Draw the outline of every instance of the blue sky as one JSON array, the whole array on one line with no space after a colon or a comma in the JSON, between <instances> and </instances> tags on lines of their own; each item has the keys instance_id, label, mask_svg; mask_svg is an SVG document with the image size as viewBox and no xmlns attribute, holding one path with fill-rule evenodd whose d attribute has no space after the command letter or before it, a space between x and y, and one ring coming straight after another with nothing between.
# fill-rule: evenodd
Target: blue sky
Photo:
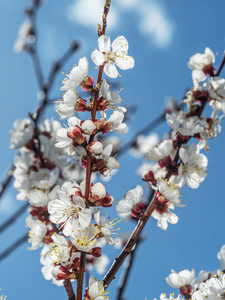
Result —
<instances>
[{"instance_id":1,"label":"blue sky","mask_svg":"<svg viewBox=\"0 0 225 300\"><path fill-rule=\"evenodd\" d=\"M137 104L138 108L129 125L129 131L122 141L128 141L138 131L162 112L166 99L173 97L182 100L185 90L192 85L191 72L186 65L190 57L197 52L204 52L205 47L210 47L217 55L216 67L218 67L225 48L225 23L224 14L225 4L223 0L198 2L193 0L156 1L138 0L112 0L112 10L109 14L109 28L106 33L111 35L112 40L119 35L124 35L129 41L129 54L135 58L135 68L126 72L121 71L122 77L116 81L124 88L121 94L126 100L127 105ZM148 299L158 298L161 292L173 292L172 288L167 286L165 279L172 269L178 272L183 269L194 267L198 273L201 270L214 270L221 265L215 256L225 242L224 233L224 196L225 160L223 156L225 144L224 131L218 137L210 142L210 152L206 154L209 160L208 175L205 181L198 190L184 189L182 198L186 207L175 209L179 219L178 225L169 225L167 233L156 227L156 220L151 219L144 231L147 240L138 248L137 256L125 295L130 299ZM11 1L0 1L0 41L0 71L2 107L2 127L0 131L1 143L0 153L1 157L0 171L3 175L16 152L9 150L9 132L15 119L27 117L27 113L34 110L36 106L38 89L30 59L26 54L14 54L13 46L18 30L24 19L23 10L29 4L29 0ZM103 6L96 1L89 13L87 0L49 1L45 0L38 14L38 47L45 78L53 61L60 57L67 49L70 38L74 38L81 42L81 47L64 67L62 71L66 71L84 55L90 60L91 53L97 45L95 9ZM1 262L0 285L3 294L8 295L8 299L66 299L65 291L44 280L40 270L39 251L27 251L27 243ZM117 201L125 195L124 187L128 190L139 184L145 186L135 172L142 162L127 154L120 159L121 168L118 175L107 184L107 190ZM26 232L24 215L15 224L0 236L0 252ZM0 219L2 224L21 204L15 200L16 191L11 187L4 196L4 200L0 204ZM59 74L51 94L51 98L60 97L60 85L63 75ZM160 136L168 131L168 126L164 123L155 130ZM133 224L120 224L121 232L128 229L132 232ZM53 106L49 106L45 116L56 116ZM90 61L90 75L96 78L94 64ZM110 252L110 260L117 252L108 246L105 250ZM110 287L112 300L116 284L116 280ZM225 76L225 70L221 75Z\"/></svg>"}]
</instances>

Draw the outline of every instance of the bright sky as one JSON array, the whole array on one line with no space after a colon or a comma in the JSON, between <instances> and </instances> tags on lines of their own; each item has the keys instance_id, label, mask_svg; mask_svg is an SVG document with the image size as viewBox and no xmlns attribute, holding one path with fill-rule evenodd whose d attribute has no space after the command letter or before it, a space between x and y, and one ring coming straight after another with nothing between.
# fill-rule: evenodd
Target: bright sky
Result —
<instances>
[{"instance_id":1,"label":"bright sky","mask_svg":"<svg viewBox=\"0 0 225 300\"><path fill-rule=\"evenodd\" d=\"M216 67L220 64L225 46L225 21L224 16L225 2L221 0L214 1L208 0L203 2L192 0L187 1L145 0L112 0L112 8L109 14L109 26L106 33L111 35L112 40L119 35L124 35L129 43L129 54L135 58L135 68L126 72L121 71L122 77L115 82L124 88L120 95L126 99L126 106L135 104L139 107L129 124L129 131L122 141L128 141L142 128L162 112L166 100L171 96L181 101L186 90L192 85L191 72L186 65L190 57L197 52L204 52L205 47L210 47L217 56ZM178 272L186 268L195 268L197 273L201 270L213 270L219 268L220 263L215 256L225 242L224 233L224 198L225 158L223 157L225 145L225 132L222 132L216 139L210 142L210 152L206 154L209 160L208 175L205 181L197 191L185 189L181 197L184 201L185 207L175 209L179 219L178 225L169 225L167 233L156 227L156 222L153 218L146 227L144 233L146 239L139 248L125 295L130 299L159 299L160 293L178 292L167 286L165 279L172 269ZM9 132L16 118L25 118L36 106L38 88L30 60L26 54L14 54L13 47L19 27L24 20L23 9L29 4L28 0L12 1L0 1L0 41L0 68L2 115L1 142L0 155L1 159L0 168L1 174L5 173L16 152L9 150ZM40 9L37 20L38 28L38 45L41 62L46 77L53 61L60 57L67 49L70 38L76 39L83 45L62 70L67 73L70 67L85 55L90 61L91 76L96 78L96 71L90 59L91 52L97 47L96 23L101 21L101 16L104 0L83 0L51 1L43 0L43 5ZM1 262L0 285L2 294L8 295L8 299L33 300L66 299L64 288L54 286L42 277L39 259L39 250L31 252L27 250L28 242ZM120 160L121 168L118 174L107 185L107 191L117 200L123 197L125 192L138 184L146 186L135 173L143 160L134 158L127 153ZM26 232L24 215L14 225L0 236L0 252ZM16 192L11 187L4 196L4 200L0 202L0 225L22 204L16 201ZM60 85L63 75L59 74L51 94L52 98L60 97ZM132 232L133 224L120 223L121 233L128 229ZM165 123L155 131L161 136L169 130ZM109 246L103 249L110 252L110 261L118 254L118 250L111 250ZM116 281L109 287L111 300L115 294ZM53 106L49 106L46 117L56 116ZM221 74L225 76L225 71Z\"/></svg>"}]
</instances>

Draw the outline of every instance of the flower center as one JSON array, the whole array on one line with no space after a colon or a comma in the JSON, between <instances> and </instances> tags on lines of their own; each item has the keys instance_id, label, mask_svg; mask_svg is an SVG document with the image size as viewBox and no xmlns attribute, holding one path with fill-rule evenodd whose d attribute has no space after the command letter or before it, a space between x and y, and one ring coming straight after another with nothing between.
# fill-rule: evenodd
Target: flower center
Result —
<instances>
[{"instance_id":1,"label":"flower center","mask_svg":"<svg viewBox=\"0 0 225 300\"><path fill-rule=\"evenodd\" d=\"M75 218L78 218L79 216L79 214L78 214L81 209L75 204L72 204L69 210L69 215Z\"/></svg>"},{"instance_id":2,"label":"flower center","mask_svg":"<svg viewBox=\"0 0 225 300\"><path fill-rule=\"evenodd\" d=\"M114 63L116 57L116 53L111 51L110 51L106 53L105 54L105 62L108 63Z\"/></svg>"}]
</instances>

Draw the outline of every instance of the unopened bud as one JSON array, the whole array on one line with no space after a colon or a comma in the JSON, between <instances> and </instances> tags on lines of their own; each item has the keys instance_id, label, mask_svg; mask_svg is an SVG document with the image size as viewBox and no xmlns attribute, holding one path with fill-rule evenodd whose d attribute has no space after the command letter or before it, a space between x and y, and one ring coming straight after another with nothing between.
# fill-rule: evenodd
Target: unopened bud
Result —
<instances>
[{"instance_id":1,"label":"unopened bud","mask_svg":"<svg viewBox=\"0 0 225 300\"><path fill-rule=\"evenodd\" d=\"M91 142L87 147L87 148L89 151L90 152L93 154L100 155L102 152L104 148L102 143L98 141L93 141L95 142Z\"/></svg>"},{"instance_id":2,"label":"unopened bud","mask_svg":"<svg viewBox=\"0 0 225 300\"><path fill-rule=\"evenodd\" d=\"M106 197L106 193L107 195L105 187L102 183L96 183L95 185L91 187L91 192L93 197L97 196L98 199L102 199L102 198Z\"/></svg>"},{"instance_id":3,"label":"unopened bud","mask_svg":"<svg viewBox=\"0 0 225 300\"><path fill-rule=\"evenodd\" d=\"M91 135L95 133L96 129L96 127L93 121L89 120L87 120L83 122L81 126L82 131L86 134L89 135Z\"/></svg>"}]
</instances>

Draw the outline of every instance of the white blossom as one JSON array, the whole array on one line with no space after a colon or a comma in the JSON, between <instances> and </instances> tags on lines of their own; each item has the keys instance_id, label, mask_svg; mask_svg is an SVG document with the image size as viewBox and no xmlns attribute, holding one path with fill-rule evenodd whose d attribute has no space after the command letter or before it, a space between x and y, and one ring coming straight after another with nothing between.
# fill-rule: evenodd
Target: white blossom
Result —
<instances>
[{"instance_id":1,"label":"white blossom","mask_svg":"<svg viewBox=\"0 0 225 300\"><path fill-rule=\"evenodd\" d=\"M124 36L121 36L115 39L112 44L112 52L111 49L111 44L110 37L105 35L103 35L98 38L98 46L99 50L97 50L97 49L93 51L91 57L94 63L98 66L105 64L104 65L104 71L107 76L113 78L117 78L119 74L115 65L117 65L120 69L125 70L133 68L134 64L134 59L130 56L126 55L128 51L128 43Z\"/></svg>"},{"instance_id":2,"label":"white blossom","mask_svg":"<svg viewBox=\"0 0 225 300\"><path fill-rule=\"evenodd\" d=\"M69 75L65 75L69 78L65 78L62 82L64 84L60 89L64 91L71 90L73 90L81 84L82 84L83 80L87 77L88 73L88 61L86 57L84 57L80 59L78 63L78 66L75 66L71 71Z\"/></svg>"},{"instance_id":3,"label":"white blossom","mask_svg":"<svg viewBox=\"0 0 225 300\"><path fill-rule=\"evenodd\" d=\"M179 288L185 285L190 285L193 280L195 276L195 271L193 268L191 271L187 270L184 270L178 273L174 272L172 272L167 278L166 276L166 281L168 285L175 288Z\"/></svg>"},{"instance_id":4,"label":"white blossom","mask_svg":"<svg viewBox=\"0 0 225 300\"><path fill-rule=\"evenodd\" d=\"M206 75L204 71L203 70L206 66L210 65L215 62L215 58L214 54L209 47L205 48L205 53L201 54L202 53L197 53L191 57L188 63L188 66L193 70L192 75L192 77L194 80L203 81L206 79Z\"/></svg>"},{"instance_id":5,"label":"white blossom","mask_svg":"<svg viewBox=\"0 0 225 300\"><path fill-rule=\"evenodd\" d=\"M75 229L72 233L70 237L72 244L79 250L84 252L88 252L93 248L94 248L97 242L96 238L95 238L97 234L97 230L95 226L91 223L89 226L84 229L84 228L79 227Z\"/></svg>"},{"instance_id":6,"label":"white blossom","mask_svg":"<svg viewBox=\"0 0 225 300\"><path fill-rule=\"evenodd\" d=\"M13 125L15 129L10 130L10 132L9 132L11 137L10 144L10 148L13 149L18 149L26 145L32 138L34 134L34 124L28 119L17 119L14 123Z\"/></svg>"}]
</instances>

